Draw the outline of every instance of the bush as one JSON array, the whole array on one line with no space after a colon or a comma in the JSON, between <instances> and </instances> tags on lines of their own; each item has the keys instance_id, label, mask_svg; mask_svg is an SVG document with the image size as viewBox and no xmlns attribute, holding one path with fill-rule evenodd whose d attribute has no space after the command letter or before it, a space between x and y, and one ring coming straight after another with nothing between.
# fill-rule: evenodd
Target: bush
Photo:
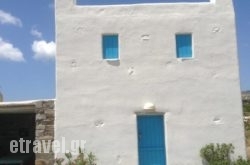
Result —
<instances>
[{"instance_id":1,"label":"bush","mask_svg":"<svg viewBox=\"0 0 250 165\"><path fill-rule=\"evenodd\" d=\"M244 160L240 155L237 160L232 164L235 165L250 165L250 160Z\"/></svg>"},{"instance_id":2,"label":"bush","mask_svg":"<svg viewBox=\"0 0 250 165\"><path fill-rule=\"evenodd\" d=\"M250 104L248 103L243 103L243 111L246 112L250 112Z\"/></svg>"},{"instance_id":3,"label":"bush","mask_svg":"<svg viewBox=\"0 0 250 165\"><path fill-rule=\"evenodd\" d=\"M72 154L69 152L70 153L65 153L65 158L66 156L68 163L67 161L66 165L96 165L96 160L97 160L95 155L91 152L90 153L82 152L81 148L79 148L79 153L77 157L73 158ZM55 161L57 165L62 165L64 161L64 159L62 158L57 158Z\"/></svg>"},{"instance_id":4,"label":"bush","mask_svg":"<svg viewBox=\"0 0 250 165\"><path fill-rule=\"evenodd\" d=\"M220 144L214 144L212 143L207 145L200 150L200 155L202 158L204 163L208 165L250 165L250 160L244 160L240 155L236 161L231 160L231 156L234 152L234 146L231 144L224 144L226 143Z\"/></svg>"},{"instance_id":5,"label":"bush","mask_svg":"<svg viewBox=\"0 0 250 165\"><path fill-rule=\"evenodd\" d=\"M201 149L200 154L203 159L207 164L212 165L230 165L231 159L230 160L230 155L234 152L234 148L232 144L219 144L213 145L215 144L210 144L208 145L207 145Z\"/></svg>"}]
</instances>

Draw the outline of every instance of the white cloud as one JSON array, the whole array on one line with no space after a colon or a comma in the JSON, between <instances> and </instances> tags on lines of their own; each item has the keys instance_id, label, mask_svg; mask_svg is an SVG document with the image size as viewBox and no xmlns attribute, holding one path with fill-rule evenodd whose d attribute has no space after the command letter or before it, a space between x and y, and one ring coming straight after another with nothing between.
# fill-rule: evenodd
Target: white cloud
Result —
<instances>
[{"instance_id":1,"label":"white cloud","mask_svg":"<svg viewBox=\"0 0 250 165\"><path fill-rule=\"evenodd\" d=\"M17 26L22 27L22 23L20 19L11 15L10 13L5 12L2 10L0 10L0 23L3 24L12 24Z\"/></svg>"},{"instance_id":2,"label":"white cloud","mask_svg":"<svg viewBox=\"0 0 250 165\"><path fill-rule=\"evenodd\" d=\"M44 40L41 40L37 41L37 40L33 42L32 47L33 52L35 53L34 56L35 59L54 59L56 52L56 46L55 42L51 41L52 42L48 42Z\"/></svg>"},{"instance_id":3,"label":"white cloud","mask_svg":"<svg viewBox=\"0 0 250 165\"><path fill-rule=\"evenodd\" d=\"M0 37L0 59L4 59L13 61L20 62L25 61L24 56L23 58L23 53L17 48L14 47L13 44L10 43L5 41Z\"/></svg>"},{"instance_id":4,"label":"white cloud","mask_svg":"<svg viewBox=\"0 0 250 165\"><path fill-rule=\"evenodd\" d=\"M33 27L30 32L31 34L32 35L38 38L42 38L42 33L39 31L34 27Z\"/></svg>"}]
</instances>

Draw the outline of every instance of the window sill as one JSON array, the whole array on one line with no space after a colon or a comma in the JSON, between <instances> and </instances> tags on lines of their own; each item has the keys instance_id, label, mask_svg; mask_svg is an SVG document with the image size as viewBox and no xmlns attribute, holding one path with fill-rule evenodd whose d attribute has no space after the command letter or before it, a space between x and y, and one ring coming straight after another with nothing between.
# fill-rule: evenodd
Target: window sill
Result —
<instances>
[{"instance_id":1,"label":"window sill","mask_svg":"<svg viewBox=\"0 0 250 165\"><path fill-rule=\"evenodd\" d=\"M102 60L109 61L120 61L120 59L104 59Z\"/></svg>"},{"instance_id":2,"label":"window sill","mask_svg":"<svg viewBox=\"0 0 250 165\"><path fill-rule=\"evenodd\" d=\"M177 58L177 61L181 62L190 60L194 60L194 58L192 57L188 58Z\"/></svg>"}]
</instances>

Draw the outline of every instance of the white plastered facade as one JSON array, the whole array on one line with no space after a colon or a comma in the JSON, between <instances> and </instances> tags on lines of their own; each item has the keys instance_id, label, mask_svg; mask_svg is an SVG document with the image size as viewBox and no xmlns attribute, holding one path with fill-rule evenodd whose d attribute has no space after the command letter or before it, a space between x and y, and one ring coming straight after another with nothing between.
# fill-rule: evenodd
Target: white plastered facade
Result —
<instances>
[{"instance_id":1,"label":"white plastered facade","mask_svg":"<svg viewBox=\"0 0 250 165\"><path fill-rule=\"evenodd\" d=\"M98 158L98 165L138 165L138 153L136 119L136 112L142 111L144 103L150 102L154 104L157 112L164 112L165 124L165 134L167 165L198 165L202 163L199 154L201 147L209 143L233 143L237 155L245 156L244 130L243 125L239 79L235 25L233 4L231 0L219 0L208 3L145 4L106 6L76 6L73 0L56 0L56 31L57 53L56 61L57 83L56 116L56 139L66 138L66 142L69 148L70 140L78 139L86 140L86 149L95 153ZM102 34L119 34L119 61L107 61L102 58ZM191 33L193 40L193 51L194 55L192 59L182 60L176 58L175 37L179 33Z\"/></svg>"}]
</instances>

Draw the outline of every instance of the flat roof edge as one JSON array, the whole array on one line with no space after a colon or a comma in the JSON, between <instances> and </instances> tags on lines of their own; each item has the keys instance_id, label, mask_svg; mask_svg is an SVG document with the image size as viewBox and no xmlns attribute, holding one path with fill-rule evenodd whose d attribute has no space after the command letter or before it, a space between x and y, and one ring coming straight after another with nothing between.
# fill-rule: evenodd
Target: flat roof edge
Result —
<instances>
[{"instance_id":1,"label":"flat roof edge","mask_svg":"<svg viewBox=\"0 0 250 165\"><path fill-rule=\"evenodd\" d=\"M175 6L188 5L208 5L215 4L214 0L209 2L186 2L170 3L172 2L166 3L142 3L126 4L99 4L101 5L96 4L90 5L90 4L88 5L74 4L75 7L84 8L110 8L115 7L113 8L118 7L132 7L149 6L170 6L177 5Z\"/></svg>"},{"instance_id":2,"label":"flat roof edge","mask_svg":"<svg viewBox=\"0 0 250 165\"><path fill-rule=\"evenodd\" d=\"M32 100L24 101L8 102L0 102L0 114L4 114L9 113L7 114L14 113L35 113L35 109L37 105L43 102L55 101L55 99L48 99L44 100Z\"/></svg>"}]
</instances>

